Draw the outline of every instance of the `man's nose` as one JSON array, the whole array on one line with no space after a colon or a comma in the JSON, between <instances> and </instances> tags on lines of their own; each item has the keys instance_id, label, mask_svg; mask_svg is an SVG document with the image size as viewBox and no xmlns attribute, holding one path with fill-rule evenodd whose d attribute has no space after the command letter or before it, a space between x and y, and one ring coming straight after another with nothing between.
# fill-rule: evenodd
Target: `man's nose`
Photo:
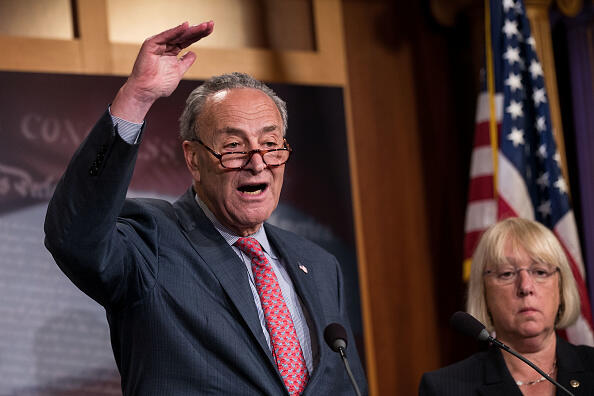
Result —
<instances>
[{"instance_id":1,"label":"man's nose","mask_svg":"<svg viewBox=\"0 0 594 396\"><path fill-rule=\"evenodd\" d=\"M243 169L249 170L255 173L258 173L264 170L267 166L264 161L262 152L257 151L253 151L249 160L245 167Z\"/></svg>"}]
</instances>

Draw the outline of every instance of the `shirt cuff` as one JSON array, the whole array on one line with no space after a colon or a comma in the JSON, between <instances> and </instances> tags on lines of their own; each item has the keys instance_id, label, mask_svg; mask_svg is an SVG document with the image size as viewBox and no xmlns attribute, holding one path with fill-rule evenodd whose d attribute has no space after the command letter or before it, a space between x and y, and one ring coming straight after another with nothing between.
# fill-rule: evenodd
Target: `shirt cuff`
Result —
<instances>
[{"instance_id":1,"label":"shirt cuff","mask_svg":"<svg viewBox=\"0 0 594 396\"><path fill-rule=\"evenodd\" d=\"M112 119L113 126L117 126L117 130L119 135L123 140L129 144L137 144L139 140L144 123L137 123L131 122L113 115L111 111L110 107L108 107L109 113Z\"/></svg>"}]
</instances>

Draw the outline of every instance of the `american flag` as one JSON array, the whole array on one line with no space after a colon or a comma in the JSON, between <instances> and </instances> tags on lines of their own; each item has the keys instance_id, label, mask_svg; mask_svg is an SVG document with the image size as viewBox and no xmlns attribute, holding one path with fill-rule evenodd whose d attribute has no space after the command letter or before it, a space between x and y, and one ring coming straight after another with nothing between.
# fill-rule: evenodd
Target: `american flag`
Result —
<instances>
[{"instance_id":1,"label":"american flag","mask_svg":"<svg viewBox=\"0 0 594 396\"><path fill-rule=\"evenodd\" d=\"M465 226L465 277L469 274L471 257L482 232L499 219L516 216L536 220L551 229L560 241L567 254L578 288L581 301L581 315L576 324L565 330L569 342L594 346L594 336L590 306L585 281L585 272L574 215L569 202L568 187L561 171L559 153L554 139L542 67L537 58L535 44L522 0L490 0L492 62L494 79L494 109L498 134L497 155L494 159L489 131L490 111L489 92L481 92L477 105L475 137L471 163L469 195ZM494 185L494 161L497 165L496 189Z\"/></svg>"}]
</instances>

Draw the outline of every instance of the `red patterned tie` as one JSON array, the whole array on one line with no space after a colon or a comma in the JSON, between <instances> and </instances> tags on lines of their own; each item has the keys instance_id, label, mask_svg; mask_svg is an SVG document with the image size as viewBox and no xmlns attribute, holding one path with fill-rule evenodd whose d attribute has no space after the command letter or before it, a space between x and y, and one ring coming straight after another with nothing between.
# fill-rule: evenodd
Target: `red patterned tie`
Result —
<instances>
[{"instance_id":1,"label":"red patterned tie","mask_svg":"<svg viewBox=\"0 0 594 396\"><path fill-rule=\"evenodd\" d=\"M255 238L239 238L235 245L251 258L252 267L255 283L260 299L276 362L286 387L291 395L301 394L305 388L309 377L305 361L289 311L284 301L279 284L270 264L266 258L260 245Z\"/></svg>"}]
</instances>

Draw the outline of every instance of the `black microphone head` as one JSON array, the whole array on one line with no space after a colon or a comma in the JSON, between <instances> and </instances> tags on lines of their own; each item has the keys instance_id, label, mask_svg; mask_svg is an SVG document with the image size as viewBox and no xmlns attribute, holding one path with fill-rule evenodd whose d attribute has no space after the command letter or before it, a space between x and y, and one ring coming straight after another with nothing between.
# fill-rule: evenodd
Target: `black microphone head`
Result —
<instances>
[{"instance_id":1,"label":"black microphone head","mask_svg":"<svg viewBox=\"0 0 594 396\"><path fill-rule=\"evenodd\" d=\"M339 349L346 349L347 343L347 336L345 328L341 325L337 323L331 323L325 328L324 333L324 338L329 347L335 352L339 352Z\"/></svg>"},{"instance_id":2,"label":"black microphone head","mask_svg":"<svg viewBox=\"0 0 594 396\"><path fill-rule=\"evenodd\" d=\"M471 315L465 312L459 311L452 315L450 320L450 324L453 328L462 333L473 338L483 341L487 340L489 337L489 335L485 328L483 324Z\"/></svg>"}]
</instances>

